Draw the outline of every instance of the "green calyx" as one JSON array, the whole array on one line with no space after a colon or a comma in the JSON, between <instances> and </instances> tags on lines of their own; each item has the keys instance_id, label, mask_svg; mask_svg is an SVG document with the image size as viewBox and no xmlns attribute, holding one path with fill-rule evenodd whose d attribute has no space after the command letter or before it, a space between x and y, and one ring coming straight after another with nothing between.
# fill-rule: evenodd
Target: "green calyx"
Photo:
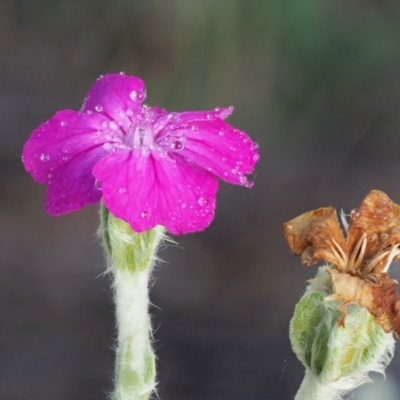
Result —
<instances>
[{"instance_id":1,"label":"green calyx","mask_svg":"<svg viewBox=\"0 0 400 400\"><path fill-rule=\"evenodd\" d=\"M375 322L374 318L366 309L353 305L348 305L347 309L348 313L344 321L344 327L337 324L342 312L338 308L341 302L329 300L328 296L332 295L332 288L330 274L326 271L330 266L325 266L320 268L316 277L309 285L305 293L297 305L290 326L290 338L293 349L299 359L313 375L326 382L335 382L342 378L353 377L358 374L365 374L372 370L382 372L384 367L389 361L392 355L393 341L392 335L385 333L381 327Z\"/></svg>"},{"instance_id":2,"label":"green calyx","mask_svg":"<svg viewBox=\"0 0 400 400\"><path fill-rule=\"evenodd\" d=\"M122 270L128 270L132 272L144 270L150 264L154 255L154 251L159 242L159 233L156 228L140 233L133 232L129 224L113 216L102 203L100 210L101 221L100 232L103 238L103 242L107 252L108 256L117 267Z\"/></svg>"}]
</instances>

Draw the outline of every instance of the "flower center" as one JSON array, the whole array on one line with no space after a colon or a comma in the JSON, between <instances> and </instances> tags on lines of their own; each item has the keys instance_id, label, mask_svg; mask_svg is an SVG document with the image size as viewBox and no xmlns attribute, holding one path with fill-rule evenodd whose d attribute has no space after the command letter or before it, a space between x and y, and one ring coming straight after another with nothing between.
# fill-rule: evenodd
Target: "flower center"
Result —
<instances>
[{"instance_id":1,"label":"flower center","mask_svg":"<svg viewBox=\"0 0 400 400\"><path fill-rule=\"evenodd\" d=\"M124 144L130 147L151 147L154 143L154 136L153 132L151 128L148 124L139 123L136 125L131 127L126 135L124 140Z\"/></svg>"}]
</instances>

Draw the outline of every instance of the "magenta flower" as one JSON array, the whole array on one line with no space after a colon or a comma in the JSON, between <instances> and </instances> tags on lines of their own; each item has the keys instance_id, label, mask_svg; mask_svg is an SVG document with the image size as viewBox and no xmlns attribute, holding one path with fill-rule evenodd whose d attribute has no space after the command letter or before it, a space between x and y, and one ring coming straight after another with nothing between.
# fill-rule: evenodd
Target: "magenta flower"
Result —
<instances>
[{"instance_id":1,"label":"magenta flower","mask_svg":"<svg viewBox=\"0 0 400 400\"><path fill-rule=\"evenodd\" d=\"M80 111L65 110L57 112L50 120L43 123L33 133L23 148L23 164L36 182L47 184L46 209L49 214L58 215L77 210L88 204L97 204L102 197L106 206L113 215L128 222L134 231L141 232L160 224L175 234L202 230L211 223L214 214L218 177L230 183L252 187L245 175L252 173L259 158L256 144L244 133L225 123L224 119L232 113L233 108L205 111L169 112L142 104L146 96L143 80L121 74L110 74L99 78L88 94Z\"/></svg>"}]
</instances>

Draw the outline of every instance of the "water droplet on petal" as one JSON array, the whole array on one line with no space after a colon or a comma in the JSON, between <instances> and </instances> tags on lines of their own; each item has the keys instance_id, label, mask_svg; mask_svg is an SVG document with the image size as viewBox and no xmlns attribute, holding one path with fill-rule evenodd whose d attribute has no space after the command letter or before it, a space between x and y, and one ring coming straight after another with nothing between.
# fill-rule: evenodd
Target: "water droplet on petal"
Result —
<instances>
[{"instance_id":1,"label":"water droplet on petal","mask_svg":"<svg viewBox=\"0 0 400 400\"><path fill-rule=\"evenodd\" d=\"M93 111L89 109L85 112L90 115L90 113L91 115Z\"/></svg>"},{"instance_id":2,"label":"water droplet on petal","mask_svg":"<svg viewBox=\"0 0 400 400\"><path fill-rule=\"evenodd\" d=\"M238 174L238 171L236 169L232 169L232 171L231 171L234 175Z\"/></svg>"},{"instance_id":3,"label":"water droplet on petal","mask_svg":"<svg viewBox=\"0 0 400 400\"><path fill-rule=\"evenodd\" d=\"M222 157L222 161L226 162L227 161L227 157Z\"/></svg>"},{"instance_id":4,"label":"water droplet on petal","mask_svg":"<svg viewBox=\"0 0 400 400\"><path fill-rule=\"evenodd\" d=\"M247 178L246 177L242 175L242 176L239 177L239 180L242 185L243 185L247 182Z\"/></svg>"},{"instance_id":5,"label":"water droplet on petal","mask_svg":"<svg viewBox=\"0 0 400 400\"><path fill-rule=\"evenodd\" d=\"M148 216L148 212L144 211L143 210L140 214L141 219L142 218L146 218Z\"/></svg>"},{"instance_id":6,"label":"water droplet on petal","mask_svg":"<svg viewBox=\"0 0 400 400\"><path fill-rule=\"evenodd\" d=\"M99 112L103 111L103 106L101 105L96 105L95 108L96 111Z\"/></svg>"},{"instance_id":7,"label":"water droplet on petal","mask_svg":"<svg viewBox=\"0 0 400 400\"><path fill-rule=\"evenodd\" d=\"M183 139L179 139L174 141L171 143L171 149L173 149L175 151L180 151L184 148L184 144L182 140Z\"/></svg>"},{"instance_id":8,"label":"water droplet on petal","mask_svg":"<svg viewBox=\"0 0 400 400\"><path fill-rule=\"evenodd\" d=\"M180 115L179 114L175 112L172 112L168 114L168 120L171 122L176 122L180 119Z\"/></svg>"},{"instance_id":9,"label":"water droplet on petal","mask_svg":"<svg viewBox=\"0 0 400 400\"><path fill-rule=\"evenodd\" d=\"M208 199L204 197L200 197L198 200L198 204L201 206L205 206L208 202Z\"/></svg>"},{"instance_id":10,"label":"water droplet on petal","mask_svg":"<svg viewBox=\"0 0 400 400\"><path fill-rule=\"evenodd\" d=\"M193 125L192 124L191 129L192 131L196 131L197 130L197 126Z\"/></svg>"},{"instance_id":11,"label":"water droplet on petal","mask_svg":"<svg viewBox=\"0 0 400 400\"><path fill-rule=\"evenodd\" d=\"M48 173L48 177L50 180L53 176L54 175L50 173L49 175Z\"/></svg>"},{"instance_id":12,"label":"water droplet on petal","mask_svg":"<svg viewBox=\"0 0 400 400\"><path fill-rule=\"evenodd\" d=\"M103 121L102 126L104 128L108 128L109 124L108 121Z\"/></svg>"},{"instance_id":13,"label":"water droplet on petal","mask_svg":"<svg viewBox=\"0 0 400 400\"><path fill-rule=\"evenodd\" d=\"M113 144L109 143L104 143L102 147L103 147L104 150L109 151L113 150L114 146Z\"/></svg>"},{"instance_id":14,"label":"water droplet on petal","mask_svg":"<svg viewBox=\"0 0 400 400\"><path fill-rule=\"evenodd\" d=\"M67 122L65 121L61 121L60 124L63 128L64 127L67 125Z\"/></svg>"},{"instance_id":15,"label":"water droplet on petal","mask_svg":"<svg viewBox=\"0 0 400 400\"><path fill-rule=\"evenodd\" d=\"M260 158L261 157L257 154L254 154L252 158L253 160L253 162L257 162Z\"/></svg>"},{"instance_id":16,"label":"water droplet on petal","mask_svg":"<svg viewBox=\"0 0 400 400\"><path fill-rule=\"evenodd\" d=\"M209 120L210 120L214 119L214 115L212 114L207 114L206 118Z\"/></svg>"},{"instance_id":17,"label":"water droplet on petal","mask_svg":"<svg viewBox=\"0 0 400 400\"><path fill-rule=\"evenodd\" d=\"M146 94L144 90L135 90L130 93L130 98L135 102L141 102L146 98Z\"/></svg>"},{"instance_id":18,"label":"water droplet on petal","mask_svg":"<svg viewBox=\"0 0 400 400\"><path fill-rule=\"evenodd\" d=\"M184 203L182 203L181 207L184 208L186 208L186 204Z\"/></svg>"},{"instance_id":19,"label":"water droplet on petal","mask_svg":"<svg viewBox=\"0 0 400 400\"><path fill-rule=\"evenodd\" d=\"M123 76L125 75L125 74L122 70L119 74Z\"/></svg>"},{"instance_id":20,"label":"water droplet on petal","mask_svg":"<svg viewBox=\"0 0 400 400\"><path fill-rule=\"evenodd\" d=\"M222 109L220 107L216 107L214 110L217 112L218 112Z\"/></svg>"},{"instance_id":21,"label":"water droplet on petal","mask_svg":"<svg viewBox=\"0 0 400 400\"><path fill-rule=\"evenodd\" d=\"M118 191L120 194L126 193L126 188L122 187L120 187Z\"/></svg>"},{"instance_id":22,"label":"water droplet on petal","mask_svg":"<svg viewBox=\"0 0 400 400\"><path fill-rule=\"evenodd\" d=\"M115 121L111 121L109 125L110 128L114 130L117 130L118 129L118 125Z\"/></svg>"},{"instance_id":23,"label":"water droplet on petal","mask_svg":"<svg viewBox=\"0 0 400 400\"><path fill-rule=\"evenodd\" d=\"M49 160L50 158L49 154L45 153L42 153L40 156L41 161L45 162Z\"/></svg>"},{"instance_id":24,"label":"water droplet on petal","mask_svg":"<svg viewBox=\"0 0 400 400\"><path fill-rule=\"evenodd\" d=\"M130 117L131 116L135 113L134 112L132 109L127 109L126 111L126 115Z\"/></svg>"},{"instance_id":25,"label":"water droplet on petal","mask_svg":"<svg viewBox=\"0 0 400 400\"><path fill-rule=\"evenodd\" d=\"M224 130L223 132L222 130L218 132L219 136L223 136L224 134Z\"/></svg>"},{"instance_id":26,"label":"water droplet on petal","mask_svg":"<svg viewBox=\"0 0 400 400\"><path fill-rule=\"evenodd\" d=\"M100 181L96 179L95 181L95 185L96 189L101 190L102 186L102 185L101 181Z\"/></svg>"},{"instance_id":27,"label":"water droplet on petal","mask_svg":"<svg viewBox=\"0 0 400 400\"><path fill-rule=\"evenodd\" d=\"M142 150L142 155L146 157L150 155L150 153L151 153L149 148L147 147L143 147Z\"/></svg>"},{"instance_id":28,"label":"water droplet on petal","mask_svg":"<svg viewBox=\"0 0 400 400\"><path fill-rule=\"evenodd\" d=\"M69 157L66 156L62 157L63 162L64 161L67 161L69 159L67 158Z\"/></svg>"}]
</instances>

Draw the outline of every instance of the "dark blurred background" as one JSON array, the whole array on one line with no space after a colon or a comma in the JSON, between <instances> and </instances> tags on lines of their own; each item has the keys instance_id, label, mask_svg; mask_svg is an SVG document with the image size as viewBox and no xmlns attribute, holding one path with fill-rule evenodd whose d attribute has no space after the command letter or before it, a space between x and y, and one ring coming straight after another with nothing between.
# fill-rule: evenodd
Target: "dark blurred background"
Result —
<instances>
[{"instance_id":1,"label":"dark blurred background","mask_svg":"<svg viewBox=\"0 0 400 400\"><path fill-rule=\"evenodd\" d=\"M309 209L331 205L348 211L357 206L371 188L383 190L400 203L400 2L385 0L113 0L0 0L0 276L0 400L32 399L83 400L105 399L112 386L114 356L112 348L115 337L112 297L108 277L101 276L105 266L101 248L95 234L99 220L95 206L55 219L44 213L45 186L35 184L23 169L20 159L22 145L36 126L62 108L79 109L85 94L100 74L123 71L144 78L148 88L148 103L178 111L235 105L235 112L228 122L249 133L260 145L261 156L252 190L221 184L215 221L205 232L174 238L179 245L165 247L159 255L166 261L156 268L152 297L159 379L160 400L286 400L294 397L305 371L291 351L287 327L295 305L317 268L301 266L299 259L291 255L282 235L282 223ZM387 382L376 376L377 383L361 388L351 397L358 400L394 400L400 398L400 352L387 370ZM394 264L391 275L400 280L400 268Z\"/></svg>"}]
</instances>

